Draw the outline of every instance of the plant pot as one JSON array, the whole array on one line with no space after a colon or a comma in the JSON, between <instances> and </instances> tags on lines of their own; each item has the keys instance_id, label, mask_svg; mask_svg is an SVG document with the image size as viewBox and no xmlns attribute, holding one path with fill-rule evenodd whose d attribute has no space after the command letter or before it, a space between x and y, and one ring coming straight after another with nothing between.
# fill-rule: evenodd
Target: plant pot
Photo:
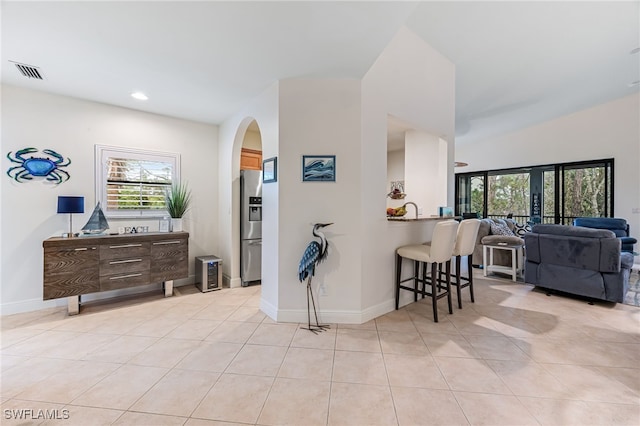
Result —
<instances>
[{"instance_id":1,"label":"plant pot","mask_svg":"<svg viewBox=\"0 0 640 426\"><path fill-rule=\"evenodd\" d=\"M172 228L171 231L174 232L179 232L183 231L183 219L181 218L172 218L171 221Z\"/></svg>"}]
</instances>

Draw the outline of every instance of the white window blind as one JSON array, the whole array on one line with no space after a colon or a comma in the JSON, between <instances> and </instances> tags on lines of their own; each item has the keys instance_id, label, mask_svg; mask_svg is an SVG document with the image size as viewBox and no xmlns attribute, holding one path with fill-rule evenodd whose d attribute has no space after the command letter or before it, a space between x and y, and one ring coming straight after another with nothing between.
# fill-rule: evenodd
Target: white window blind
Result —
<instances>
[{"instance_id":1,"label":"white window blind","mask_svg":"<svg viewBox=\"0 0 640 426\"><path fill-rule=\"evenodd\" d=\"M165 194L176 180L179 173L179 154L165 153L96 145L96 168L98 172L96 178L96 193L106 215L111 217L136 216L161 216L165 214Z\"/></svg>"}]
</instances>

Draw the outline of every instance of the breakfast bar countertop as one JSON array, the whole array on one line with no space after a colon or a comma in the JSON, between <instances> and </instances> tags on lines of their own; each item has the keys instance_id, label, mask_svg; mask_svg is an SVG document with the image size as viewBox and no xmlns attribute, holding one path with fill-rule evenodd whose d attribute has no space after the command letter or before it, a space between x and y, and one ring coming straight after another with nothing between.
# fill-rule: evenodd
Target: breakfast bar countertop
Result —
<instances>
[{"instance_id":1,"label":"breakfast bar countertop","mask_svg":"<svg viewBox=\"0 0 640 426\"><path fill-rule=\"evenodd\" d=\"M459 219L462 217L451 216L447 217L437 216L433 216L414 218L408 218L403 216L401 217L394 217L388 216L387 219L388 221L397 222L408 222L423 221L438 220L442 220Z\"/></svg>"}]
</instances>

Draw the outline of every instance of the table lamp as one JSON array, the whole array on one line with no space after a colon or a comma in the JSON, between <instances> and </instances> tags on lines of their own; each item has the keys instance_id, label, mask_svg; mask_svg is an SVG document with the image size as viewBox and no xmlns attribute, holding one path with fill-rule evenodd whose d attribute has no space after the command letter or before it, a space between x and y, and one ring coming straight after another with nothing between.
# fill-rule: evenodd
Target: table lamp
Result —
<instances>
[{"instance_id":1,"label":"table lamp","mask_svg":"<svg viewBox=\"0 0 640 426\"><path fill-rule=\"evenodd\" d=\"M72 237L74 236L72 228L72 213L84 213L84 197L80 196L59 196L58 199L57 213L69 213L70 221L69 234L63 234L63 237Z\"/></svg>"}]
</instances>

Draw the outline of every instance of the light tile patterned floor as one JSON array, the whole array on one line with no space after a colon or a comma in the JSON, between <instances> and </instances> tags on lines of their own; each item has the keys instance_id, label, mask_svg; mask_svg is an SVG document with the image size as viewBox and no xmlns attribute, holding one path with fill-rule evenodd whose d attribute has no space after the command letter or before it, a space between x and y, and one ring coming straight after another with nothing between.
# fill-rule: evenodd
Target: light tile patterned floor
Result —
<instances>
[{"instance_id":1,"label":"light tile patterned floor","mask_svg":"<svg viewBox=\"0 0 640 426\"><path fill-rule=\"evenodd\" d=\"M430 303L418 302L361 325L337 325L317 336L292 324L276 324L259 311L260 287L229 289L203 294L190 287L177 289L182 294L165 299L156 294L84 307L80 316L68 317L62 308L2 317L1 424L128 425L185 425L192 426L240 424L279 425L636 425L640 424L640 308L602 303L591 306L584 301L555 295L550 297L528 285L499 279L482 279L476 270L476 304L471 304L465 290L462 309L448 315L445 300L439 301L441 323L433 324ZM14 420L16 410L33 417L54 414L67 419Z\"/></svg>"}]
</instances>

